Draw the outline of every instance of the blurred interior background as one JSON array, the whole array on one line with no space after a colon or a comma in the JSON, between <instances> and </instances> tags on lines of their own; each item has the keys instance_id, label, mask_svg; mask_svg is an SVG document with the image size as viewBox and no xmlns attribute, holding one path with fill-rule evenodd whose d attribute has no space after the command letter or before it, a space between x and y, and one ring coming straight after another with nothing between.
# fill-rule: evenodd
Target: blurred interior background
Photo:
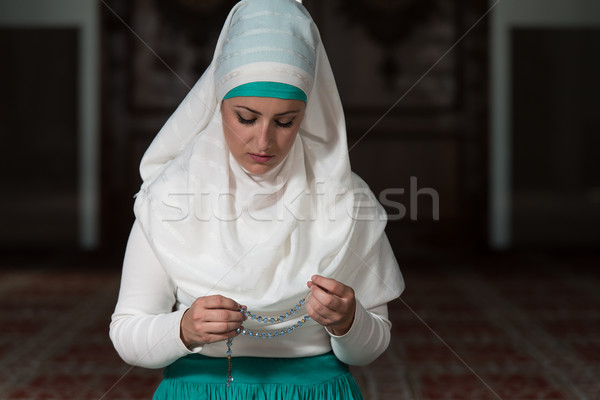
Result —
<instances>
[{"instance_id":1,"label":"blurred interior background","mask_svg":"<svg viewBox=\"0 0 600 400\"><path fill-rule=\"evenodd\" d=\"M319 27L344 104L352 169L367 181L389 213L388 234L408 285L402 297L390 304L393 333L391 348L373 365L353 370L368 399L600 399L600 291L600 100L600 3L596 0L304 0ZM108 322L117 298L120 267L133 216L133 198L141 183L137 167L147 146L209 64L221 26L234 0L0 0L0 327L0 399L145 399L160 380L160 372L127 367L117 356L108 339Z\"/></svg>"},{"instance_id":2,"label":"blurred interior background","mask_svg":"<svg viewBox=\"0 0 600 400\"><path fill-rule=\"evenodd\" d=\"M589 11L590 1L553 2L529 1L526 6L507 0L483 16L493 3L482 1L304 1L318 25L332 64L346 113L352 168L368 182L390 212L388 233L399 257L455 253L521 250L596 250L600 242L600 119L597 96L600 91L600 15ZM0 74L1 93L0 126L3 141L0 249L18 258L34 254L87 254L119 260L133 219L133 196L141 185L137 167L149 143L209 63L223 21L234 0L55 1L1 2L0 43L3 53Z\"/></svg>"},{"instance_id":3,"label":"blurred interior background","mask_svg":"<svg viewBox=\"0 0 600 400\"><path fill-rule=\"evenodd\" d=\"M514 251L595 251L600 243L600 122L598 94L600 89L600 17L592 1L528 1L526 5L510 0L501 2L432 0L420 1L304 1L320 28L345 106L352 168L368 182L390 213L388 233L399 258ZM224 18L235 0L33 1L1 1L0 44L3 54L0 66L0 129L2 136L0 219L0 249L10 262L31 257L63 257L90 255L119 263L133 219L133 197L141 183L138 172L140 158L157 132L208 65Z\"/></svg>"}]
</instances>

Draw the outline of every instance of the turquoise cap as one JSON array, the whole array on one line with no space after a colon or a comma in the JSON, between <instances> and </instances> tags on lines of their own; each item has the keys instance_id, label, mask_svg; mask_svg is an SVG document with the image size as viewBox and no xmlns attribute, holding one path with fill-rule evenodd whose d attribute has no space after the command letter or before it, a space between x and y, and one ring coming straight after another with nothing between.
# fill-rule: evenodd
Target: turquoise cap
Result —
<instances>
[{"instance_id":1,"label":"turquoise cap","mask_svg":"<svg viewBox=\"0 0 600 400\"><path fill-rule=\"evenodd\" d=\"M267 97L285 99L307 101L307 96L304 91L292 85L278 82L267 82L261 81L259 82L250 82L236 87L231 90L224 96L223 100L234 97Z\"/></svg>"}]
</instances>

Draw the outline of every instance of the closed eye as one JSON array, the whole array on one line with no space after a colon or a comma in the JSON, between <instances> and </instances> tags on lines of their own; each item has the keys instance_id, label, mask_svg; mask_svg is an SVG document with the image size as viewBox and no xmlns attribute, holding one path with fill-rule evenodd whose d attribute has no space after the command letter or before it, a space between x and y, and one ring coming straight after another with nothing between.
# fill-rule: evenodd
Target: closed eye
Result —
<instances>
[{"instance_id":1,"label":"closed eye","mask_svg":"<svg viewBox=\"0 0 600 400\"><path fill-rule=\"evenodd\" d=\"M256 122L256 118L252 119L245 119L238 113L236 113L238 120L238 122L244 125L251 125L255 123Z\"/></svg>"},{"instance_id":2,"label":"closed eye","mask_svg":"<svg viewBox=\"0 0 600 400\"><path fill-rule=\"evenodd\" d=\"M276 125L279 127L284 128L289 128L293 125L294 119L293 119L288 122L284 123L283 123L279 121L276 121Z\"/></svg>"}]
</instances>

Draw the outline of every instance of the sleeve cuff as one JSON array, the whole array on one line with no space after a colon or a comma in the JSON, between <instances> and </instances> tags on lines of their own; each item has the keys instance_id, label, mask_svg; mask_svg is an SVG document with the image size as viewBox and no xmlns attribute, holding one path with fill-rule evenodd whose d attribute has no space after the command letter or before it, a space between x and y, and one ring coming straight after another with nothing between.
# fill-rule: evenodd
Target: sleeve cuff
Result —
<instances>
[{"instance_id":1,"label":"sleeve cuff","mask_svg":"<svg viewBox=\"0 0 600 400\"><path fill-rule=\"evenodd\" d=\"M366 365L374 360L385 351L389 343L390 335L390 325L380 316L374 312L367 311L357 300L354 323L346 334L339 336L329 333L332 349L336 356L343 362L349 365ZM385 313L388 308L386 308L378 311Z\"/></svg>"}]
</instances>

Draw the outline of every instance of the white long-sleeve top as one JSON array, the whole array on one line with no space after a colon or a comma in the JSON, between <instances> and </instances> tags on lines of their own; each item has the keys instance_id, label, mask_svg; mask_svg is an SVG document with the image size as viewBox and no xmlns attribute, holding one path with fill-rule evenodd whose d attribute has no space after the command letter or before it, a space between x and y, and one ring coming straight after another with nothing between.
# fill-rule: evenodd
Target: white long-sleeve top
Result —
<instances>
[{"instance_id":1,"label":"white long-sleeve top","mask_svg":"<svg viewBox=\"0 0 600 400\"><path fill-rule=\"evenodd\" d=\"M117 351L124 361L132 365L150 368L161 368L189 354L197 353L214 357L225 357L227 348L225 341L189 348L184 345L180 337L181 317L194 300L178 296L178 289L155 255L137 221L131 231L125 255L119 297L110 325L110 337ZM343 362L352 365L365 365L376 359L389 345L391 324L386 304L365 310L358 298L353 325L347 333L341 336L334 335L322 326L311 320L298 329L284 336L273 339L260 339L239 335L233 341L233 356L280 357L301 357L318 355L331 351ZM243 325L251 329L253 322L249 319ZM256 327L260 329L261 325L257 323Z\"/></svg>"}]
</instances>

